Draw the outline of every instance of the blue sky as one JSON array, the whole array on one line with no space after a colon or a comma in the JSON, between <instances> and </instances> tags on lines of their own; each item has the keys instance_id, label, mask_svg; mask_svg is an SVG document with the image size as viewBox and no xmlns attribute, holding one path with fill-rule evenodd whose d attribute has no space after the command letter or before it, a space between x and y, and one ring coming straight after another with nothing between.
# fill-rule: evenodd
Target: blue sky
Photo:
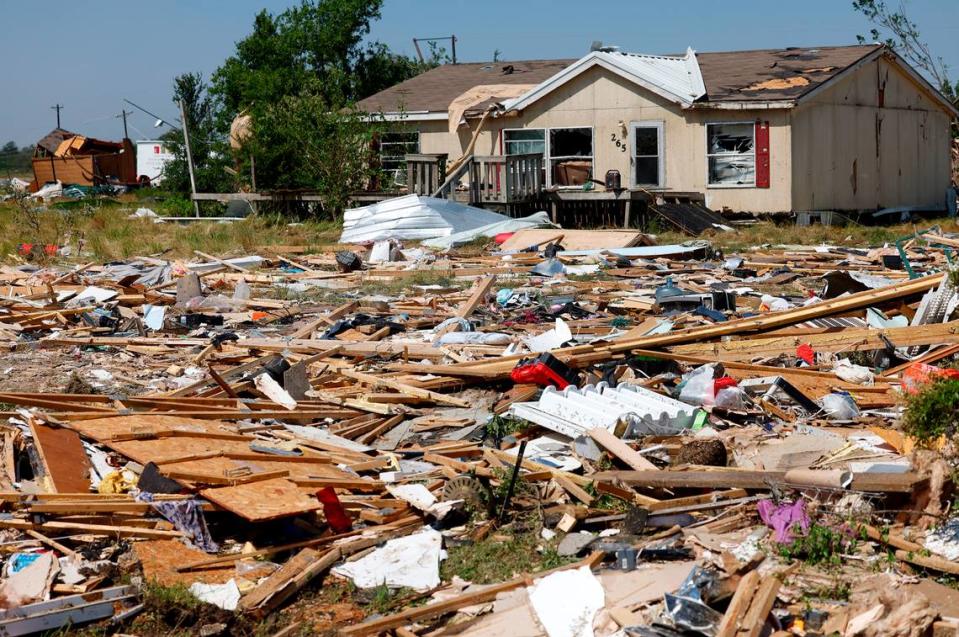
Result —
<instances>
[{"instance_id":1,"label":"blue sky","mask_svg":"<svg viewBox=\"0 0 959 637\"><path fill-rule=\"evenodd\" d=\"M249 31L254 14L262 7L277 13L292 3L288 0L7 0L0 1L0 57L4 70L0 93L0 144L11 139L22 145L31 144L57 123L50 105L63 103L63 127L100 138L117 139L123 134L119 114L125 97L169 119L176 114L170 99L172 77L186 71L212 72ZM688 46L704 51L855 43L856 34L868 32L869 24L851 9L851 0L806 0L802 2L747 1L734 4L712 0L659 1L627 0L588 3L578 0L385 0L382 19L374 24L371 36L400 52L413 53L411 38L458 35L457 54L461 61L489 60L498 48L503 60L583 56L595 39L627 50L652 53L682 52ZM906 7L932 49L950 65L954 79L959 75L959 24L956 0L910 0ZM130 119L132 138L145 138L154 134L150 117L137 112Z\"/></svg>"}]
</instances>

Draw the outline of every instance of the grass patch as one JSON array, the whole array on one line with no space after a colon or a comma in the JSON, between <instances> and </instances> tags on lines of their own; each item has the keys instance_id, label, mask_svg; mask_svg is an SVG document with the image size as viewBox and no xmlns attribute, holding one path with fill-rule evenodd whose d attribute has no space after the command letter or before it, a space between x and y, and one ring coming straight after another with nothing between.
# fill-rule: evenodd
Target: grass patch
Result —
<instances>
[{"instance_id":1,"label":"grass patch","mask_svg":"<svg viewBox=\"0 0 959 637\"><path fill-rule=\"evenodd\" d=\"M907 399L906 410L903 419L903 430L922 445L930 445L942 436L953 437L959 430L959 381L941 378L926 382L919 391Z\"/></svg>"},{"instance_id":2,"label":"grass patch","mask_svg":"<svg viewBox=\"0 0 959 637\"><path fill-rule=\"evenodd\" d=\"M71 261L90 260L106 261L162 253L168 257L192 257L194 249L217 255L254 253L260 246L283 245L306 246L307 252L319 252L337 241L341 228L340 224L327 221L305 221L297 224L279 215L255 215L241 221L225 222L212 221L155 224L147 219L128 219L138 207L149 207L159 214L183 215L182 203L173 196L164 200L170 202L167 206L157 206L124 194L119 201L94 199L66 201L45 205L30 201L21 206L14 201L0 202L0 249L3 255L15 254L19 243L50 244L70 247L75 256ZM187 212L192 215L192 206Z\"/></svg>"},{"instance_id":3,"label":"grass patch","mask_svg":"<svg viewBox=\"0 0 959 637\"><path fill-rule=\"evenodd\" d=\"M505 581L522 574L532 574L561 566L576 561L575 557L569 558L561 556L557 553L552 542L543 542L535 532L511 534L506 540L491 537L478 542L448 548L448 558L441 563L441 576L444 581L449 581L454 575L477 584L490 584ZM543 550L537 550L540 544L544 544Z\"/></svg>"},{"instance_id":4,"label":"grass patch","mask_svg":"<svg viewBox=\"0 0 959 637\"><path fill-rule=\"evenodd\" d=\"M807 535L797 537L789 544L778 544L778 554L786 560L799 560L811 565L818 565L832 567L839 567L842 563L842 554L853 552L858 544L856 533L850 528L845 526L835 528L819 524L813 522Z\"/></svg>"}]
</instances>

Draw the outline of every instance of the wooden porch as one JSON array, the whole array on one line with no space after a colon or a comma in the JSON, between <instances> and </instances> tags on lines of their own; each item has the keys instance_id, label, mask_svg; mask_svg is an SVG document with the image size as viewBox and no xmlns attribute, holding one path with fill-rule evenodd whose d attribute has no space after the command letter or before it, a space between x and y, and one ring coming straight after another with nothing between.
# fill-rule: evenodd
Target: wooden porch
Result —
<instances>
[{"instance_id":1,"label":"wooden porch","mask_svg":"<svg viewBox=\"0 0 959 637\"><path fill-rule=\"evenodd\" d=\"M591 189L546 187L544 162L541 154L494 156L469 155L448 173L446 154L406 154L407 193L361 193L352 198L360 205L403 194L415 194L453 200L470 205L496 210L514 216L527 215L540 210L548 211L553 221L563 226L576 228L599 227L650 228L656 219L688 231L687 221L702 228L722 221L721 216L705 208L704 194L697 192L650 191L642 188L608 190L595 183Z\"/></svg>"}]
</instances>

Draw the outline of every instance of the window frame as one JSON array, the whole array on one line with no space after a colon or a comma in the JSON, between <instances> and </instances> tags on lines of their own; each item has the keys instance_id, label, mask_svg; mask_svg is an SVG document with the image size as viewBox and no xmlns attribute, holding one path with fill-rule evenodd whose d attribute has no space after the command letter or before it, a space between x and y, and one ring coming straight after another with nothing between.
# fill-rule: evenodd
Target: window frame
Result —
<instances>
[{"instance_id":1,"label":"window frame","mask_svg":"<svg viewBox=\"0 0 959 637\"><path fill-rule=\"evenodd\" d=\"M543 143L544 149L543 153L545 158L548 151L548 128L502 128L503 138L503 153L505 157L511 154L507 151L510 143L517 143L519 140L511 142L507 139L509 133L514 132L527 131L539 131L543 132ZM521 141L528 142L532 140L523 140Z\"/></svg>"},{"instance_id":2,"label":"window frame","mask_svg":"<svg viewBox=\"0 0 959 637\"><path fill-rule=\"evenodd\" d=\"M403 130L387 131L382 134L378 143L379 147L379 161L380 169L385 173L392 173L395 171L405 172L405 155L410 154L419 154L421 151L421 130ZM388 142L383 139L388 135L416 135L415 150L411 152L407 151L399 155L389 155L384 152L384 147L387 146L405 147L412 142ZM399 157L400 165L396 168L388 168L384 162L388 158L394 161Z\"/></svg>"},{"instance_id":3,"label":"window frame","mask_svg":"<svg viewBox=\"0 0 959 637\"><path fill-rule=\"evenodd\" d=\"M756 122L752 120L734 120L730 121L704 122L704 144L705 152L704 156L705 166L705 184L707 189L732 189L757 188L756 169L757 171L756 134ZM733 183L727 184L710 182L710 174L709 161L711 157L728 156L733 156L733 154L711 154L709 151L710 147L709 140L709 126L722 126L724 125L749 125L751 129L753 142L752 147L752 154L754 162L754 173L752 183Z\"/></svg>"},{"instance_id":4,"label":"window frame","mask_svg":"<svg viewBox=\"0 0 959 637\"><path fill-rule=\"evenodd\" d=\"M629 127L630 159L630 178L629 183L632 188L643 188L664 189L666 182L665 165L664 120L638 120L630 122ZM636 157L652 157L648 155L637 156L636 130L640 128L657 128L657 174L658 184L639 184L636 177Z\"/></svg>"},{"instance_id":5,"label":"window frame","mask_svg":"<svg viewBox=\"0 0 959 637\"><path fill-rule=\"evenodd\" d=\"M595 153L596 143L594 126L566 126L544 127L515 127L502 129L503 137L503 155L507 157L507 133L513 131L544 131L544 157L545 187L553 187L552 176L552 161L553 157L550 139L550 132L554 130L590 129L591 145L589 156L561 156L561 158L589 158L591 166L591 174L594 178L593 170L595 166ZM563 190L572 190L581 189L581 186L556 186Z\"/></svg>"}]
</instances>

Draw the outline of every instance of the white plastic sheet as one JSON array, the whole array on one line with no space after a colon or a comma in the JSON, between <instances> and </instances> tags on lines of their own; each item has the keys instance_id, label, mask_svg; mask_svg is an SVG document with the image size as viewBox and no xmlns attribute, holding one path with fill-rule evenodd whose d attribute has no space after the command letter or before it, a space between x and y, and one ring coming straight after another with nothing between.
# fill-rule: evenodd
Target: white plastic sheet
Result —
<instances>
[{"instance_id":1,"label":"white plastic sheet","mask_svg":"<svg viewBox=\"0 0 959 637\"><path fill-rule=\"evenodd\" d=\"M390 239L402 239L419 240L441 237L510 219L503 215L444 199L407 195L344 211L343 232L340 239L340 243L357 243Z\"/></svg>"},{"instance_id":2,"label":"white plastic sheet","mask_svg":"<svg viewBox=\"0 0 959 637\"><path fill-rule=\"evenodd\" d=\"M530 602L536 615L549 637L590 637L594 636L593 623L596 613L605 606L605 592L602 585L587 566L578 569L556 572L540 580L528 589Z\"/></svg>"},{"instance_id":3,"label":"white plastic sheet","mask_svg":"<svg viewBox=\"0 0 959 637\"><path fill-rule=\"evenodd\" d=\"M354 562L348 562L333 569L333 573L351 579L357 587L367 589L385 584L390 587L409 587L421 592L437 587L440 583L439 566L442 550L442 534L428 527L421 532L408 536L390 540L381 548Z\"/></svg>"}]
</instances>

